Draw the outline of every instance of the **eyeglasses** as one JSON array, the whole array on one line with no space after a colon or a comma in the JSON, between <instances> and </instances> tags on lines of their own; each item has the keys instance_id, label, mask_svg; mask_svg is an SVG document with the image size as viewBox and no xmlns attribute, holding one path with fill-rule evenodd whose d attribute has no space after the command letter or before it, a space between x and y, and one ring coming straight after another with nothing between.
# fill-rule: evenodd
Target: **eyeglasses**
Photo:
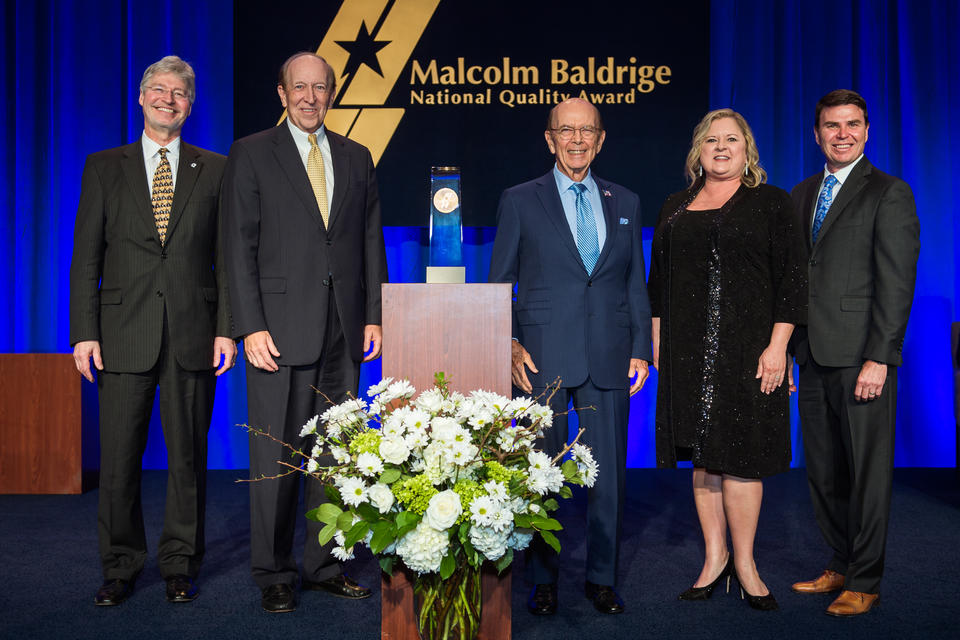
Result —
<instances>
[{"instance_id":1,"label":"eyeglasses","mask_svg":"<svg viewBox=\"0 0 960 640\"><path fill-rule=\"evenodd\" d=\"M188 94L183 89L171 89L161 86L148 87L148 91L155 96L166 96L171 94L175 100L183 101L188 99Z\"/></svg>"},{"instance_id":2,"label":"eyeglasses","mask_svg":"<svg viewBox=\"0 0 960 640\"><path fill-rule=\"evenodd\" d=\"M557 128L551 128L550 130L558 135L561 139L566 140L571 139L578 130L584 140L589 140L594 138L600 133L601 129L591 126L587 126L576 128L565 126Z\"/></svg>"}]
</instances>

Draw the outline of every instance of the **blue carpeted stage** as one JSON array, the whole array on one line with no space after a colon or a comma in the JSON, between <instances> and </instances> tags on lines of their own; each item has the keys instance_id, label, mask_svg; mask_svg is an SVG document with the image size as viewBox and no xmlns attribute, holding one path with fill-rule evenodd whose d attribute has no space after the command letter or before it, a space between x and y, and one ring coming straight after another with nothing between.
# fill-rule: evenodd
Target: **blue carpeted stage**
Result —
<instances>
[{"instance_id":1,"label":"blue carpeted stage","mask_svg":"<svg viewBox=\"0 0 960 640\"><path fill-rule=\"evenodd\" d=\"M566 504L564 554L573 570L560 579L560 612L554 617L534 618L524 606L529 587L520 561L514 566L513 639L520 640L675 638L829 639L834 638L955 638L960 606L960 555L956 550L960 519L960 482L952 469L898 469L895 474L886 570L879 608L855 619L836 619L823 614L831 596L802 596L789 591L791 582L816 576L829 558L813 518L803 470L794 470L767 480L757 539L757 567L781 606L778 612L753 611L733 593L716 592L708 602L679 602L675 596L694 581L702 563L702 545L686 470L631 470L629 474L620 569L620 591L628 605L621 616L602 616L583 596L582 493ZM354 603L316 592L305 592L296 613L274 616L261 610L258 591L249 574L247 485L235 482L245 471L211 471L207 516L207 556L199 578L200 598L191 604L167 604L154 556L149 559L132 599L118 607L96 608L91 601L99 584L96 532L96 490L80 496L0 496L0 541L4 570L0 638L201 638L205 640L302 637L320 640L372 640L380 637L379 573L373 558L365 552L347 566L350 573L367 584L378 585L373 598ZM150 550L154 554L162 518L165 473L151 470L144 476L144 507Z\"/></svg>"}]
</instances>

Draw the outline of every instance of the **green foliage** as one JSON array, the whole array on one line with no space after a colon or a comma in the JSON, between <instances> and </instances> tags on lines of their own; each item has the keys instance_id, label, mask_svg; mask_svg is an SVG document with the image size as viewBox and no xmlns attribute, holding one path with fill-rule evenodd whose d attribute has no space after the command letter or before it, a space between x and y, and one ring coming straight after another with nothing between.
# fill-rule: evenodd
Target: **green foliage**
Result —
<instances>
[{"instance_id":1,"label":"green foliage","mask_svg":"<svg viewBox=\"0 0 960 640\"><path fill-rule=\"evenodd\" d=\"M395 564L397 560L397 557L393 555L384 555L379 557L379 564L383 572L390 576L394 575L393 574L393 569Z\"/></svg>"},{"instance_id":2,"label":"green foliage","mask_svg":"<svg viewBox=\"0 0 960 640\"><path fill-rule=\"evenodd\" d=\"M397 528L395 523L387 521L381 521L372 526L373 534L370 543L371 552L377 554L381 552L396 540L396 536Z\"/></svg>"},{"instance_id":3,"label":"green foliage","mask_svg":"<svg viewBox=\"0 0 960 640\"><path fill-rule=\"evenodd\" d=\"M578 470L575 461L568 459L561 464L561 471L566 481L580 483Z\"/></svg>"},{"instance_id":4,"label":"green foliage","mask_svg":"<svg viewBox=\"0 0 960 640\"><path fill-rule=\"evenodd\" d=\"M454 572L456 568L456 562L453 553L449 553L443 557L440 566L440 577L444 580L448 579Z\"/></svg>"},{"instance_id":5,"label":"green foliage","mask_svg":"<svg viewBox=\"0 0 960 640\"><path fill-rule=\"evenodd\" d=\"M330 541L334 536L337 530L336 525L331 523L324 526L321 530L318 535L319 544L322 546L330 542Z\"/></svg>"},{"instance_id":6,"label":"green foliage","mask_svg":"<svg viewBox=\"0 0 960 640\"><path fill-rule=\"evenodd\" d=\"M465 479L460 479L454 484L453 491L458 494L463 511L456 521L460 524L470 520L470 515L469 506L474 499L479 496L486 495L486 491L476 481Z\"/></svg>"},{"instance_id":7,"label":"green foliage","mask_svg":"<svg viewBox=\"0 0 960 640\"><path fill-rule=\"evenodd\" d=\"M336 523L337 528L343 531L348 531L353 525L353 520L354 514L350 511L345 511L340 514L337 518Z\"/></svg>"},{"instance_id":8,"label":"green foliage","mask_svg":"<svg viewBox=\"0 0 960 640\"><path fill-rule=\"evenodd\" d=\"M559 541L556 536L549 531L544 530L539 532L545 542L550 546L558 553L560 552L560 545Z\"/></svg>"},{"instance_id":9,"label":"green foliage","mask_svg":"<svg viewBox=\"0 0 960 640\"><path fill-rule=\"evenodd\" d=\"M355 545L356 543L365 538L370 528L368 523L362 520L352 526L345 535L345 541L343 546L348 549Z\"/></svg>"},{"instance_id":10,"label":"green foliage","mask_svg":"<svg viewBox=\"0 0 960 640\"><path fill-rule=\"evenodd\" d=\"M421 518L418 514L408 511L404 511L397 514L395 521L397 530L397 539L401 538L417 526Z\"/></svg>"},{"instance_id":11,"label":"green foliage","mask_svg":"<svg viewBox=\"0 0 960 640\"><path fill-rule=\"evenodd\" d=\"M343 512L341 508L334 504L328 502L323 504L319 507L308 512L307 517L320 522L328 524L335 524Z\"/></svg>"},{"instance_id":12,"label":"green foliage","mask_svg":"<svg viewBox=\"0 0 960 640\"><path fill-rule=\"evenodd\" d=\"M501 573L507 568L511 565L514 555L514 549L508 549L507 551L500 559L496 561L495 566L498 572Z\"/></svg>"},{"instance_id":13,"label":"green foliage","mask_svg":"<svg viewBox=\"0 0 960 640\"><path fill-rule=\"evenodd\" d=\"M392 484L398 480L401 476L401 472L398 468L392 467L387 467L383 472L380 477L380 482L388 485Z\"/></svg>"}]
</instances>

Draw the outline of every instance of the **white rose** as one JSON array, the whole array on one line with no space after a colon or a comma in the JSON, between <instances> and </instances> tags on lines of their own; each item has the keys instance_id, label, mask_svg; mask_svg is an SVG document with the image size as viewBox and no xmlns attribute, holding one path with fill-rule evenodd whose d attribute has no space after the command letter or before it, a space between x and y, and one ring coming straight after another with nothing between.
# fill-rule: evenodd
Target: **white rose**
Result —
<instances>
[{"instance_id":1,"label":"white rose","mask_svg":"<svg viewBox=\"0 0 960 640\"><path fill-rule=\"evenodd\" d=\"M409 448L404 440L400 437L388 437L381 440L378 450L380 455L387 463L399 465L406 461L410 453Z\"/></svg>"},{"instance_id":2,"label":"white rose","mask_svg":"<svg viewBox=\"0 0 960 640\"><path fill-rule=\"evenodd\" d=\"M369 502L383 514L387 513L394 504L394 496L391 490L386 484L378 482L367 490Z\"/></svg>"},{"instance_id":3,"label":"white rose","mask_svg":"<svg viewBox=\"0 0 960 640\"><path fill-rule=\"evenodd\" d=\"M462 507L459 495L455 492L451 490L446 490L434 495L430 500L426 511L422 520L432 528L438 531L443 531L451 527L462 513Z\"/></svg>"}]
</instances>

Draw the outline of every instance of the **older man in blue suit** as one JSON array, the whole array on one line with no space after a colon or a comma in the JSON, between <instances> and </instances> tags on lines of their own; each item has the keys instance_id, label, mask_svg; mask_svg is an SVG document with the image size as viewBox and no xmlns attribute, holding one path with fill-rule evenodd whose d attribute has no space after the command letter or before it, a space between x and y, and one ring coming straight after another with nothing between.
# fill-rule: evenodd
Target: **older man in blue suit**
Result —
<instances>
[{"instance_id":1,"label":"older man in blue suit","mask_svg":"<svg viewBox=\"0 0 960 640\"><path fill-rule=\"evenodd\" d=\"M638 195L593 175L589 168L606 138L599 112L590 102L574 98L560 103L550 113L545 134L547 145L555 157L555 167L542 177L506 190L501 197L489 281L517 283L513 309L513 384L523 392L539 394L558 377L562 382L551 403L555 412L566 411L570 398L577 407L594 407L579 414L580 425L586 429L581 441L591 446L600 468L597 484L590 490L588 510L586 596L603 613L621 613L625 605L614 589L620 534L626 460L629 396L641 389L648 375L648 362L652 361L650 309L646 291ZM553 614L557 608L557 556L541 542L531 549L533 589L527 606L534 615ZM566 416L557 416L544 444L548 452L559 453L568 438Z\"/></svg>"}]
</instances>

